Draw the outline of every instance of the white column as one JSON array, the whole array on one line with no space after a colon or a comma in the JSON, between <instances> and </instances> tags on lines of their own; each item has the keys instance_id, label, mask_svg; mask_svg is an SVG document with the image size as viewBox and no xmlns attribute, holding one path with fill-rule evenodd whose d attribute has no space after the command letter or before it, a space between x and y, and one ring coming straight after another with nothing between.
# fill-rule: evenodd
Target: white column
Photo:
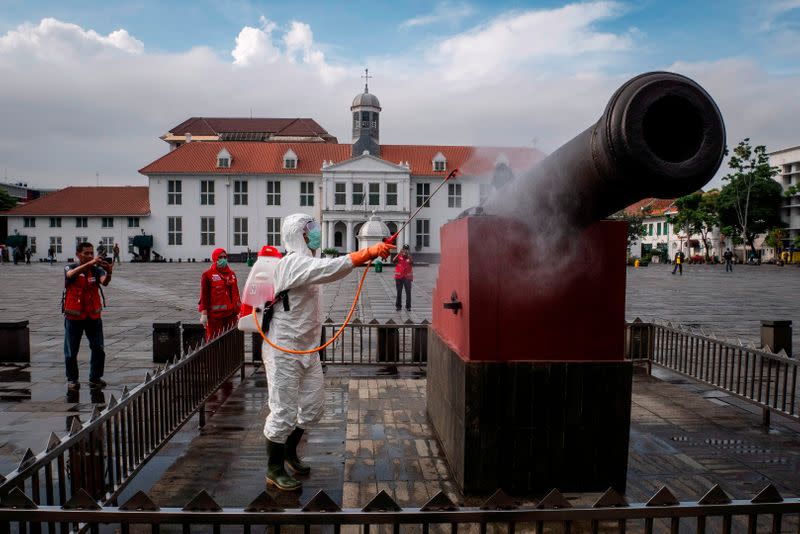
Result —
<instances>
[{"instance_id":1,"label":"white column","mask_svg":"<svg viewBox=\"0 0 800 534\"><path fill-rule=\"evenodd\" d=\"M347 227L346 246L347 246L346 253L354 250L353 227L354 226L353 221L348 220L346 223Z\"/></svg>"}]
</instances>

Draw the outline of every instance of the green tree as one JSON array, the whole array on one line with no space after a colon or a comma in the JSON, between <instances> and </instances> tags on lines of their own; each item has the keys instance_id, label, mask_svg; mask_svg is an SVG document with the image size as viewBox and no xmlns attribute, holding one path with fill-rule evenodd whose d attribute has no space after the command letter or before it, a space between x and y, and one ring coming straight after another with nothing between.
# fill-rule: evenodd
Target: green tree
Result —
<instances>
[{"instance_id":1,"label":"green tree","mask_svg":"<svg viewBox=\"0 0 800 534\"><path fill-rule=\"evenodd\" d=\"M17 200L15 198L8 194L8 192L3 189L0 189L0 212L8 210L12 208L17 204Z\"/></svg>"},{"instance_id":2,"label":"green tree","mask_svg":"<svg viewBox=\"0 0 800 534\"><path fill-rule=\"evenodd\" d=\"M721 226L734 226L746 245L750 245L751 253L755 253L754 241L757 234L766 232L769 228L781 225L779 210L783 192L781 185L771 178L778 173L778 168L770 166L765 145L751 146L749 138L745 138L734 150L728 164L731 171L723 179L726 183L719 194L718 209Z\"/></svg>"},{"instance_id":3,"label":"green tree","mask_svg":"<svg viewBox=\"0 0 800 534\"><path fill-rule=\"evenodd\" d=\"M780 227L776 227L769 230L767 236L765 240L765 244L775 249L776 255L779 255L783 246L783 240L787 237L787 233L785 229Z\"/></svg>"},{"instance_id":4,"label":"green tree","mask_svg":"<svg viewBox=\"0 0 800 534\"><path fill-rule=\"evenodd\" d=\"M675 205L678 209L678 214L671 218L672 224L686 232L688 238L693 234L699 234L704 244L706 261L710 261L709 246L710 234L719 223L719 219L717 211L717 202L719 193L716 189L705 193L697 192L676 199Z\"/></svg>"}]
</instances>

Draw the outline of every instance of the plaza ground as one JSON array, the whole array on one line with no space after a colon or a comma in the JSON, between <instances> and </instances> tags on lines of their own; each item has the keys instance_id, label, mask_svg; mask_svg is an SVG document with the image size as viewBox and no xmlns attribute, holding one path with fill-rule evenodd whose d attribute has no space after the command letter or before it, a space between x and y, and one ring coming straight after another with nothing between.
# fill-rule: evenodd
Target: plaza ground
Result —
<instances>
[{"instance_id":1,"label":"plaza ground","mask_svg":"<svg viewBox=\"0 0 800 534\"><path fill-rule=\"evenodd\" d=\"M0 474L13 470L27 447L40 452L52 430L63 436L73 416L85 421L95 405L103 405L112 393L118 398L123 386L139 384L152 366L152 322L197 321L198 280L205 264L122 264L105 293L108 306L103 315L107 350L106 377L110 386L103 392L90 392L88 385L88 346L84 340L79 358L83 387L76 395L66 396L63 357L63 317L59 311L64 265L7 265L0 266L0 321L30 321L32 362L29 366L0 366ZM800 425L775 417L771 431L761 430L759 410L723 393L662 371L650 378L640 373L635 376L628 481L628 499L645 500L662 484L668 484L682 501L698 498L717 481L735 498L750 498L770 480L787 496L797 495L800 484ZM280 496L305 502L316 489L324 489L344 506L361 506L380 489L386 489L402 504L419 505L442 488L459 501L465 501L453 483L425 416L425 382L405 370L397 380L376 377L370 369L328 367L326 384L327 412L320 428L310 433L306 452L314 468L302 495ZM716 336L757 343L761 319L800 320L800 270L795 267L737 266L731 275L721 266L686 266L683 276L671 275L671 266L652 266L628 270L626 318L655 317L712 330ZM249 366L245 381L229 393L201 432L190 422L142 473L134 486L147 490L160 505L182 505L200 489L207 489L222 504L243 506L263 489L263 427L267 389L262 369ZM356 314L362 320L429 320L437 265L416 267L411 312L395 312L392 270L369 274ZM324 288L324 312L337 322L344 317L356 289L358 272ZM248 272L244 265L232 266L243 280ZM795 335L795 354L800 349Z\"/></svg>"}]
</instances>

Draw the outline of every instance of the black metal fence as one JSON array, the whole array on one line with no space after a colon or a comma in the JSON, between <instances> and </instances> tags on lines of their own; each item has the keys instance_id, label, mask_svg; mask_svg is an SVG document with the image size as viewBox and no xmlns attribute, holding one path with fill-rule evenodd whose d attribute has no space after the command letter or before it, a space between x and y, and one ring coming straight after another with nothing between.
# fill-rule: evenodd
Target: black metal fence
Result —
<instances>
[{"instance_id":1,"label":"black metal fence","mask_svg":"<svg viewBox=\"0 0 800 534\"><path fill-rule=\"evenodd\" d=\"M380 525L390 526L393 532L498 532L568 533L573 532L693 532L752 533L797 531L800 498L784 499L771 484L750 500L733 500L717 485L698 501L680 502L668 488L662 487L647 502L630 503L611 488L592 505L574 506L557 490L553 490L534 506L522 506L499 490L479 507L460 507L442 491L419 508L402 508L386 492L381 491L362 508L341 509L324 491L320 491L302 508L284 509L264 491L245 508L221 508L206 491L201 491L184 508L161 508L144 493L139 492L121 506L100 507L89 494L81 491L61 507L36 505L22 491L14 490L0 505L0 531L41 532L46 525L52 534L59 524L61 532L87 530L98 532L101 524L128 534L132 525L151 525L151 531L158 533L162 527L170 525L180 526L185 533L191 532L192 526L211 525L215 531L251 533L254 528L277 533L296 525L306 532L317 531L338 533L342 531L382 531Z\"/></svg>"},{"instance_id":2,"label":"black metal fence","mask_svg":"<svg viewBox=\"0 0 800 534\"><path fill-rule=\"evenodd\" d=\"M427 366L427 351L428 321L424 320L420 323L415 323L409 319L403 323L395 323L392 319L383 324L374 319L368 323L364 323L357 319L347 325L339 338L321 352L322 360L329 364L362 365L385 365L389 364ZM323 343L332 337L341 326L330 319L323 321L322 339Z\"/></svg>"},{"instance_id":3,"label":"black metal fence","mask_svg":"<svg viewBox=\"0 0 800 534\"><path fill-rule=\"evenodd\" d=\"M776 412L796 420L800 419L798 372L800 361L787 357L783 351L777 354L752 346L716 339L699 330L669 323L648 323L637 320L628 325L627 348L628 357L635 362L643 362L647 365L655 364L708 384L760 406L763 414L763 423L769 426L771 413Z\"/></svg>"},{"instance_id":4,"label":"black metal fence","mask_svg":"<svg viewBox=\"0 0 800 534\"><path fill-rule=\"evenodd\" d=\"M0 476L0 497L6 507L12 494L19 500L23 496L35 505L66 506L74 499L86 496L95 504L114 502L117 496L144 465L196 412L200 412L200 425L204 425L204 403L221 385L243 367L244 346L242 332L229 330L191 353L156 371L152 377L148 372L143 383L130 390L124 388L119 401L112 395L104 411L96 407L88 422L82 425L76 416L67 435L63 439L52 433L44 451L36 455L28 448L17 469L5 477Z\"/></svg>"}]
</instances>

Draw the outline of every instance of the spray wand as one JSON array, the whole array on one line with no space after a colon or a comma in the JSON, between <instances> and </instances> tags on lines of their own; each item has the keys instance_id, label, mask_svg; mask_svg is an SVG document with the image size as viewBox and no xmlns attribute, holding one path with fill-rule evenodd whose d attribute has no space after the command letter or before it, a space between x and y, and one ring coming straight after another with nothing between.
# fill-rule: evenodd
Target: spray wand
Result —
<instances>
[{"instance_id":1,"label":"spray wand","mask_svg":"<svg viewBox=\"0 0 800 534\"><path fill-rule=\"evenodd\" d=\"M452 170L436 188L403 224L392 236L383 239L383 242L388 243L394 243L401 231L417 216L421 209L427 205L431 199L441 188L447 181L456 177L459 173L459 169L457 168Z\"/></svg>"}]
</instances>

